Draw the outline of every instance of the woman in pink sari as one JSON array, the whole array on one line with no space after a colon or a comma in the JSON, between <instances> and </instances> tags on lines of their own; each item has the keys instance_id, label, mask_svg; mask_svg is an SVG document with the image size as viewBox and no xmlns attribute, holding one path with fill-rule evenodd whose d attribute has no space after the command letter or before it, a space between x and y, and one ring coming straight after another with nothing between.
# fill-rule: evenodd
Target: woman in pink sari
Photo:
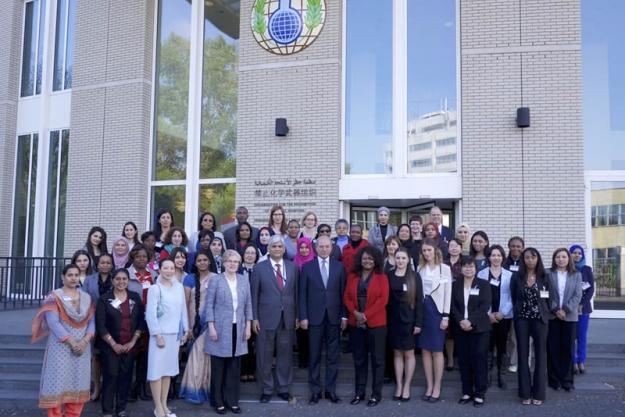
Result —
<instances>
[{"instance_id":1,"label":"woman in pink sari","mask_svg":"<svg viewBox=\"0 0 625 417\"><path fill-rule=\"evenodd\" d=\"M300 272L304 264L314 259L315 255L312 242L308 237L302 237L297 240L297 251L293 261L297 266ZM298 364L299 368L306 368L308 365L309 344L307 330L299 328L296 331L298 354Z\"/></svg>"}]
</instances>

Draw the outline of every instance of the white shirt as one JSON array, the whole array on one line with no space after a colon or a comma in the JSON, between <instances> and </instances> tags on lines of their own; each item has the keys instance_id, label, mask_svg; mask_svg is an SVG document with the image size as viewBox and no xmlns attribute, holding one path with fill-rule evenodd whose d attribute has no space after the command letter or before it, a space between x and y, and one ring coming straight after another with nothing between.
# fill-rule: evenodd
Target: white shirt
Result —
<instances>
[{"instance_id":1,"label":"white shirt","mask_svg":"<svg viewBox=\"0 0 625 417\"><path fill-rule=\"evenodd\" d=\"M323 271L323 263L325 260L325 264L326 270L328 274L328 278L329 280L330 272L330 266L329 257L327 258L322 258L318 256L318 258L317 256L320 273Z\"/></svg>"},{"instance_id":2,"label":"white shirt","mask_svg":"<svg viewBox=\"0 0 625 417\"><path fill-rule=\"evenodd\" d=\"M277 269L276 265L280 265L280 271L283 279L283 283L285 287L286 285L286 272L284 266L284 262L276 262L270 257L269 257L274 273L275 274L277 279Z\"/></svg>"},{"instance_id":3,"label":"white shirt","mask_svg":"<svg viewBox=\"0 0 625 417\"><path fill-rule=\"evenodd\" d=\"M422 280L424 296L431 295L433 288L433 279L438 273L437 268L431 269L426 265L421 269L420 273Z\"/></svg>"},{"instance_id":4,"label":"white shirt","mask_svg":"<svg viewBox=\"0 0 625 417\"><path fill-rule=\"evenodd\" d=\"M470 297L470 293L472 288L471 286L467 288L468 287L464 286L464 319L467 320L468 320L468 302Z\"/></svg>"},{"instance_id":5,"label":"white shirt","mask_svg":"<svg viewBox=\"0 0 625 417\"><path fill-rule=\"evenodd\" d=\"M227 278L226 277L226 281L228 284L232 297L233 315L233 319L232 324L237 323L236 316L236 312L238 305L237 283L236 277L233 281Z\"/></svg>"},{"instance_id":6,"label":"white shirt","mask_svg":"<svg viewBox=\"0 0 625 417\"><path fill-rule=\"evenodd\" d=\"M559 306L562 308L564 296L566 281L568 273L567 272L557 271L558 281Z\"/></svg>"}]
</instances>

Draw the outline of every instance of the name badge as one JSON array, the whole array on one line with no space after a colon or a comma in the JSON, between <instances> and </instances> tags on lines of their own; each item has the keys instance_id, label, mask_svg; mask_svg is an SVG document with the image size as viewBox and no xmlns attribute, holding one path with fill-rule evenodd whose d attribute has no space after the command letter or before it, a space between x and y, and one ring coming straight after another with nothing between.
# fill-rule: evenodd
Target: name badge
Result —
<instances>
[{"instance_id":1,"label":"name badge","mask_svg":"<svg viewBox=\"0 0 625 417\"><path fill-rule=\"evenodd\" d=\"M510 265L509 268L510 271L514 272L518 272L519 270L519 265Z\"/></svg>"},{"instance_id":2,"label":"name badge","mask_svg":"<svg viewBox=\"0 0 625 417\"><path fill-rule=\"evenodd\" d=\"M479 296L480 292L479 288L471 288L470 291L470 296Z\"/></svg>"},{"instance_id":3,"label":"name badge","mask_svg":"<svg viewBox=\"0 0 625 417\"><path fill-rule=\"evenodd\" d=\"M69 296L62 296L63 301L72 301L72 298Z\"/></svg>"},{"instance_id":4,"label":"name badge","mask_svg":"<svg viewBox=\"0 0 625 417\"><path fill-rule=\"evenodd\" d=\"M590 283L586 282L582 282L582 290L584 290L584 291L590 288L591 287Z\"/></svg>"},{"instance_id":5,"label":"name badge","mask_svg":"<svg viewBox=\"0 0 625 417\"><path fill-rule=\"evenodd\" d=\"M407 286L404 282L403 286L403 290L405 293L408 289L407 290Z\"/></svg>"},{"instance_id":6,"label":"name badge","mask_svg":"<svg viewBox=\"0 0 625 417\"><path fill-rule=\"evenodd\" d=\"M149 289L149 288L151 285L149 281L146 281L142 282L142 288L145 289Z\"/></svg>"},{"instance_id":7,"label":"name badge","mask_svg":"<svg viewBox=\"0 0 625 417\"><path fill-rule=\"evenodd\" d=\"M500 285L500 281L498 280L494 280L494 279L490 281L490 284L496 287L499 287Z\"/></svg>"},{"instance_id":8,"label":"name badge","mask_svg":"<svg viewBox=\"0 0 625 417\"><path fill-rule=\"evenodd\" d=\"M121 300L117 299L115 299L110 302L110 303L112 307L117 309L121 304L122 303Z\"/></svg>"},{"instance_id":9,"label":"name badge","mask_svg":"<svg viewBox=\"0 0 625 417\"><path fill-rule=\"evenodd\" d=\"M549 298L549 291L545 290L541 290L540 293L540 298Z\"/></svg>"}]
</instances>

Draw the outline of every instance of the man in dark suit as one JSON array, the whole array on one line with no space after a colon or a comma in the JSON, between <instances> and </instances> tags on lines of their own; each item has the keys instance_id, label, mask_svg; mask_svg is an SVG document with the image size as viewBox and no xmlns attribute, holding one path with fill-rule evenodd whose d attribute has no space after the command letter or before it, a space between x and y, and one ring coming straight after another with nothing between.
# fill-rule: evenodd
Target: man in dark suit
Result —
<instances>
[{"instance_id":1,"label":"man in dark suit","mask_svg":"<svg viewBox=\"0 0 625 417\"><path fill-rule=\"evenodd\" d=\"M245 206L241 206L236 209L235 213L236 221L226 224L222 226L222 230L224 237L225 243L227 248L237 250L237 243L236 232L238 225L244 222L247 222L248 216L248 210ZM258 234L258 229L252 226L251 229L251 240L253 243L256 239Z\"/></svg>"},{"instance_id":2,"label":"man in dark suit","mask_svg":"<svg viewBox=\"0 0 625 417\"><path fill-rule=\"evenodd\" d=\"M454 233L447 227L442 224L443 218L443 214L440 208L436 206L432 206L430 210L430 221L437 225L439 233L442 239L447 242L454 238Z\"/></svg>"},{"instance_id":3,"label":"man in dark suit","mask_svg":"<svg viewBox=\"0 0 625 417\"><path fill-rule=\"evenodd\" d=\"M309 330L309 385L311 393L309 404L317 404L321 396L320 371L320 363L323 344L325 338L326 353L325 397L335 403L341 402L335 392L340 352L340 332L347 327L347 313L342 301L346 277L342 263L331 258L332 242L329 236L322 235L316 241L316 250L317 256L303 266L299 286L299 314L301 328Z\"/></svg>"},{"instance_id":4,"label":"man in dark suit","mask_svg":"<svg viewBox=\"0 0 625 417\"><path fill-rule=\"evenodd\" d=\"M297 266L284 258L285 248L282 236L276 234L270 238L268 245L269 258L257 264L253 271L250 282L252 296L253 318L253 331L257 334L256 345L257 371L262 390L260 402L265 403L269 402L274 389L274 380L272 372L272 365L275 351L277 386L277 393L280 398L291 403L293 399L290 390L293 378L292 359L292 343L296 326L300 323L296 320L297 314L297 299L299 275Z\"/></svg>"}]
</instances>

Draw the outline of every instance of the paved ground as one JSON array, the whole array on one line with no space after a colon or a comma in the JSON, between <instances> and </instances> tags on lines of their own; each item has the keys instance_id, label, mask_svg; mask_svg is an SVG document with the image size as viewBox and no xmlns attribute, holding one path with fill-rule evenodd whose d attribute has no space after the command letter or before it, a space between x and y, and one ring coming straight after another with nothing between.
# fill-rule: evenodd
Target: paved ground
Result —
<instances>
[{"instance_id":1,"label":"paved ground","mask_svg":"<svg viewBox=\"0 0 625 417\"><path fill-rule=\"evenodd\" d=\"M264 405L257 403L254 387L246 385L242 401L243 415L260 416L290 417L294 416L311 417L356 416L360 417L375 416L413 416L417 415L434 416L506 416L557 417L561 416L600 417L625 417L625 364L623 360L611 360L612 353L607 353L604 360L599 360L596 370L591 368L587 374L576 378L577 390L571 393L548 391L548 399L542 407L520 405L516 393L516 376L512 374L506 377L511 388L505 391L493 387L487 394L485 407L479 410L469 405L458 405L456 402L460 394L458 376L445 373L443 384L443 400L436 404L424 403L418 399L424 387L419 369L412 392L413 400L407 403L391 402L393 385L385 385L384 398L378 407L370 409L363 404L356 406L349 405L352 387L352 381L345 374L339 381L338 391L343 400L342 404L336 405L323 401L315 406L308 406L306 397L299 395L297 404L291 405L277 401ZM625 320L596 319L591 321L589 340L592 345L625 345ZM28 334L34 310L0 312L0 334ZM11 416L19 417L44 416L46 412L37 409L34 401L19 402L0 401L0 417ZM171 408L179 416L213 416L217 414L207 405L196 406L177 400L170 403ZM128 413L134 417L152 417L152 402L139 402L128 405ZM91 403L86 405L83 416L90 417L101 416L99 404ZM298 371L298 380L305 381L304 371ZM297 392L306 392L300 388Z\"/></svg>"}]
</instances>

